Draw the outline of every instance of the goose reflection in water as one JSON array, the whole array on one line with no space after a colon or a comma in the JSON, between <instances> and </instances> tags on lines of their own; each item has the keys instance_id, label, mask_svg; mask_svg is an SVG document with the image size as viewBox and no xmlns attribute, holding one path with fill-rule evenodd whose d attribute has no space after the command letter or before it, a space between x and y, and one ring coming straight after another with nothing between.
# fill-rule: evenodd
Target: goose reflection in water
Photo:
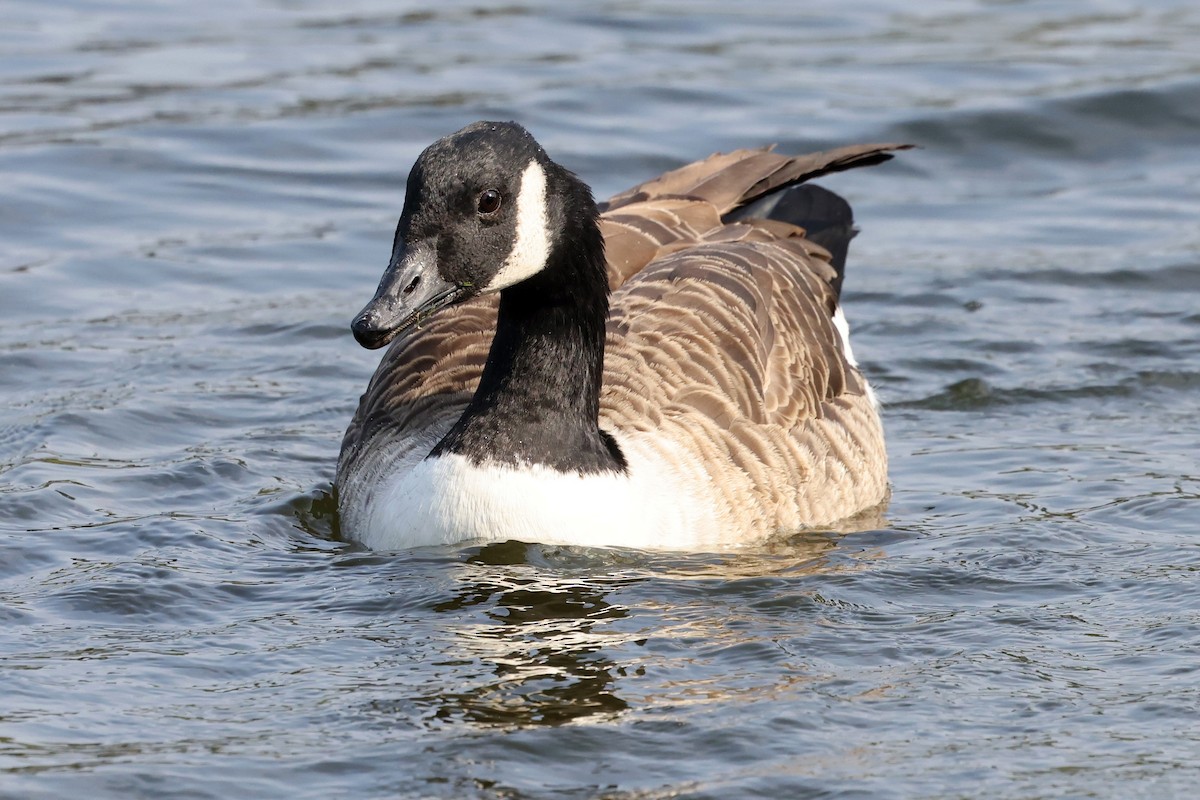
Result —
<instances>
[{"instance_id":1,"label":"goose reflection in water","mask_svg":"<svg viewBox=\"0 0 1200 800\"><path fill-rule=\"evenodd\" d=\"M460 615L476 610L487 622L459 629L463 658L491 665L491 677L472 687L442 692L424 698L439 719L460 718L489 725L554 725L596 715L613 715L625 710L629 705L614 693L614 682L625 670L605 653L638 638L613 628L613 621L628 618L629 610L606 599L611 590L638 580L633 578L597 578L575 574L549 574L538 561L541 549L514 541L483 546L463 563L466 579L456 596L431 607L436 612Z\"/></svg>"},{"instance_id":2,"label":"goose reflection in water","mask_svg":"<svg viewBox=\"0 0 1200 800\"><path fill-rule=\"evenodd\" d=\"M703 650L772 646L755 635L756 627L737 624L738 609L729 609L732 619L714 621L714 599L779 591L792 598L808 594L802 583L813 574L843 569L830 564L829 555L837 548L838 534L809 532L775 542L772 547L753 553L715 555L705 560L669 554L528 545L514 541L492 544L471 551L460 564L462 583L451 598L429 606L454 628L456 650L444 666L453 666L458 680L443 690L416 698L437 720L520 727L614 718L634 706L692 704L712 689L702 675L704 656L697 651L686 676L664 666L676 662L680 651L704 642ZM771 692L773 681L746 690ZM789 684L804 677L787 669ZM806 613L794 604L786 614Z\"/></svg>"}]
</instances>

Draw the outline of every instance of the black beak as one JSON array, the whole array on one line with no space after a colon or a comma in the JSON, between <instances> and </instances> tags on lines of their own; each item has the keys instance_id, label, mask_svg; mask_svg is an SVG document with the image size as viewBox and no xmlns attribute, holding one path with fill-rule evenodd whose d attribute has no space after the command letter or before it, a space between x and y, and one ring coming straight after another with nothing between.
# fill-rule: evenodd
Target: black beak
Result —
<instances>
[{"instance_id":1,"label":"black beak","mask_svg":"<svg viewBox=\"0 0 1200 800\"><path fill-rule=\"evenodd\" d=\"M388 344L396 335L441 309L465 298L470 293L466 287L450 283L442 279L438 273L434 248L427 245L408 248L402 245L397 248L373 298L353 320L351 327L356 340L365 348L376 349Z\"/></svg>"}]
</instances>

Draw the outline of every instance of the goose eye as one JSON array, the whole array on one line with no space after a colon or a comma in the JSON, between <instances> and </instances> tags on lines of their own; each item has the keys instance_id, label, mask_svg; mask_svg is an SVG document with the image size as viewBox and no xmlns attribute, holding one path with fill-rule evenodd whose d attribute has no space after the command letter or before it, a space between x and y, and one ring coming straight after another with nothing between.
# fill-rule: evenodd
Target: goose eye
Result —
<instances>
[{"instance_id":1,"label":"goose eye","mask_svg":"<svg viewBox=\"0 0 1200 800\"><path fill-rule=\"evenodd\" d=\"M477 201L478 212L481 214L489 215L494 213L500 209L502 202L502 197L499 191L492 189L488 189L480 194Z\"/></svg>"}]
</instances>

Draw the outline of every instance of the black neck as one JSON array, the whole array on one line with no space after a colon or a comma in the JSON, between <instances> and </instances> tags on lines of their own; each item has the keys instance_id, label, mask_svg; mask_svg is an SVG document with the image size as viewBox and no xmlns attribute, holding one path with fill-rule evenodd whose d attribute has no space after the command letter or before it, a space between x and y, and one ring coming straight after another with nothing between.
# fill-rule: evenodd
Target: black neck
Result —
<instances>
[{"instance_id":1,"label":"black neck","mask_svg":"<svg viewBox=\"0 0 1200 800\"><path fill-rule=\"evenodd\" d=\"M458 453L477 463L490 462L513 465L539 464L565 472L589 473L625 470L625 461L612 437L599 429L599 397L603 369L608 293L604 248L593 204L563 231L544 271L501 292L496 331L477 391L463 415L430 454Z\"/></svg>"}]
</instances>

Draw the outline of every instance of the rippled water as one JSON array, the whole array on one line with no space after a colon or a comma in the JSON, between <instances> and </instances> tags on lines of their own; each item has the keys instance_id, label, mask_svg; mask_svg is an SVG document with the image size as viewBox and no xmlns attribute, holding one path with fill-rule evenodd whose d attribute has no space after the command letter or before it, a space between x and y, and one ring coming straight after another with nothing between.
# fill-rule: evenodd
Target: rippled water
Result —
<instances>
[{"instance_id":1,"label":"rippled water","mask_svg":"<svg viewBox=\"0 0 1200 800\"><path fill-rule=\"evenodd\" d=\"M8 0L0 5L0 642L0 795L7 797L443 797L447 798L1012 797L1189 797L1200 778L1200 465L1200 11L1193 2L865 2L814 12L792 2L390 3L377 0L178 3ZM425 144L475 118L517 118L603 195L712 150L777 141L787 150L895 138L922 145L891 164L826 180L854 202L862 232L852 252L846 299L859 355L886 402L894 494L884 530L800 535L753 552L719 555L567 550L517 544L372 555L339 541L329 493L339 438L378 355L357 349L346 328L384 266L409 164Z\"/></svg>"}]
</instances>

